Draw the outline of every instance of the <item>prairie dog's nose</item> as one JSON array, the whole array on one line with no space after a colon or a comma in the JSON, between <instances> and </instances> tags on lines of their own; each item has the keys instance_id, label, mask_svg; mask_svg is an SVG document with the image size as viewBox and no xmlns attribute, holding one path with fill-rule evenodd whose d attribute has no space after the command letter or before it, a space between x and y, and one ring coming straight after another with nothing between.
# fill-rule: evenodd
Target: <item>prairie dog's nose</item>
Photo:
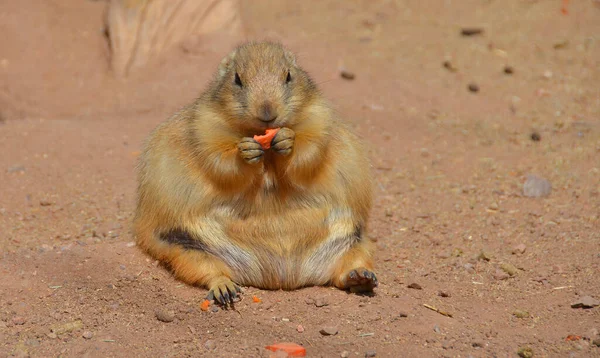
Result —
<instances>
[{"instance_id":1,"label":"prairie dog's nose","mask_svg":"<svg viewBox=\"0 0 600 358\"><path fill-rule=\"evenodd\" d=\"M276 111L272 108L274 107L268 102L264 102L260 109L259 115L259 119L264 122L270 122L276 119L278 115Z\"/></svg>"}]
</instances>

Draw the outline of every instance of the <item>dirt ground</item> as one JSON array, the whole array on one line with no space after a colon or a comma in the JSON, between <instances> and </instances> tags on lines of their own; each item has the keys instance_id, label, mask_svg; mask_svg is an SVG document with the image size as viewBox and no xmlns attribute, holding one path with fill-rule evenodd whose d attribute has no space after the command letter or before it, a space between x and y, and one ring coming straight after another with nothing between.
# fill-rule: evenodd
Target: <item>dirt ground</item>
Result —
<instances>
[{"instance_id":1,"label":"dirt ground","mask_svg":"<svg viewBox=\"0 0 600 358\"><path fill-rule=\"evenodd\" d=\"M533 352L535 357L600 357L600 307L586 309L570 307L584 296L600 297L600 3L592 0L571 1L565 14L560 0L368 1L243 1L242 12L247 39L275 38L290 47L340 113L368 142L378 186L369 235L377 242L376 266L380 284L373 297L356 296L330 288L313 287L292 292L271 292L249 288L236 310L200 311L206 290L183 285L136 249L130 230L135 184L134 165L143 140L158 123L201 92L220 60L239 38L190 41L125 79L115 79L110 72L102 19L106 1L29 0L0 2L0 356L63 357L183 357L187 356L268 357L265 345L288 341L305 346L309 357L515 357ZM547 179L553 187L549 197L525 197L522 186L530 173ZM461 28L482 27L483 33L463 37ZM356 75L353 81L339 77L342 66ZM339 333L323 336L319 330L333 326ZM156 319L157 310L166 312L168 323ZM429 309L426 304L448 313L449 317Z\"/></svg>"}]
</instances>

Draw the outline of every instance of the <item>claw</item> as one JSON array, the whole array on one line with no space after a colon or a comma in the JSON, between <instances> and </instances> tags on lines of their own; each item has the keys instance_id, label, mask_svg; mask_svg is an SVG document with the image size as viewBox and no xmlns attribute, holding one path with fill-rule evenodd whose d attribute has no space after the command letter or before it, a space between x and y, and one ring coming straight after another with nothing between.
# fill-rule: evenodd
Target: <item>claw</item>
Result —
<instances>
[{"instance_id":1,"label":"claw","mask_svg":"<svg viewBox=\"0 0 600 358\"><path fill-rule=\"evenodd\" d=\"M357 275L356 270L355 272L354 270L350 272L349 277L351 279L356 279L357 277Z\"/></svg>"},{"instance_id":2,"label":"claw","mask_svg":"<svg viewBox=\"0 0 600 358\"><path fill-rule=\"evenodd\" d=\"M225 289L225 291L224 289L222 295L224 299L225 304L226 303L231 301L231 300L228 290L229 289Z\"/></svg>"}]
</instances>

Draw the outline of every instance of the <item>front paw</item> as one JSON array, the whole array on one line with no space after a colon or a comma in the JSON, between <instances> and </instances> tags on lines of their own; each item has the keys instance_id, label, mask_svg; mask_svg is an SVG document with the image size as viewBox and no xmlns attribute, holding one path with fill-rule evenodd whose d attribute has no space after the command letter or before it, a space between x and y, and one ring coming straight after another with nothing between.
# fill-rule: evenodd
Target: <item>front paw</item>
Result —
<instances>
[{"instance_id":1,"label":"front paw","mask_svg":"<svg viewBox=\"0 0 600 358\"><path fill-rule=\"evenodd\" d=\"M277 133L274 138L272 142L272 147L275 152L281 155L285 156L289 155L292 151L295 139L295 132L288 128L281 128Z\"/></svg>"},{"instance_id":2,"label":"front paw","mask_svg":"<svg viewBox=\"0 0 600 358\"><path fill-rule=\"evenodd\" d=\"M214 300L218 304L224 306L233 305L238 296L242 291L240 287L236 284L227 278L223 277L210 285L209 292L206 299L210 301Z\"/></svg>"},{"instance_id":3,"label":"front paw","mask_svg":"<svg viewBox=\"0 0 600 358\"><path fill-rule=\"evenodd\" d=\"M375 273L365 268L361 267L349 271L345 276L343 280L344 286L347 290L348 289L353 293L357 293L372 292L374 288L378 286L378 281L376 277Z\"/></svg>"},{"instance_id":4,"label":"front paw","mask_svg":"<svg viewBox=\"0 0 600 358\"><path fill-rule=\"evenodd\" d=\"M240 154L241 158L245 160L247 163L252 164L258 163L263 157L264 151L261 145L254 139L249 137L245 137L238 143L237 147Z\"/></svg>"}]
</instances>

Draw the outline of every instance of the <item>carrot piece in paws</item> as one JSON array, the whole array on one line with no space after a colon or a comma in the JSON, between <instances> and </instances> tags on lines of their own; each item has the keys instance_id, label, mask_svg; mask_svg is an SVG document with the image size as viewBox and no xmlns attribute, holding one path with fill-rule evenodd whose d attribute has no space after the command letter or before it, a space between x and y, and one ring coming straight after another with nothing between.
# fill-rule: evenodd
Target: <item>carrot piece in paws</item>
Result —
<instances>
[{"instance_id":1,"label":"carrot piece in paws","mask_svg":"<svg viewBox=\"0 0 600 358\"><path fill-rule=\"evenodd\" d=\"M261 145L264 150L268 149L271 147L271 143L280 128L277 128L273 129L267 129L265 134L260 136L256 135L252 138L255 140Z\"/></svg>"}]
</instances>

